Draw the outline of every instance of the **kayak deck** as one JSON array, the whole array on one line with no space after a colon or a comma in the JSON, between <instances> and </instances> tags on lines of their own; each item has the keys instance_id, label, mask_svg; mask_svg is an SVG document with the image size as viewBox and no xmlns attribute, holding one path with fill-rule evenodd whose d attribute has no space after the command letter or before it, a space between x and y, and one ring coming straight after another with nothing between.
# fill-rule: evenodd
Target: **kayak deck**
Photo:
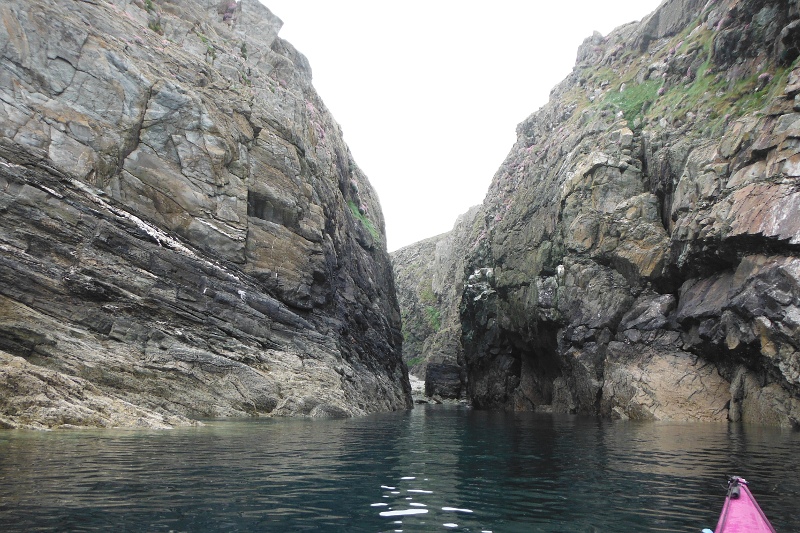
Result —
<instances>
[{"instance_id":1,"label":"kayak deck","mask_svg":"<svg viewBox=\"0 0 800 533\"><path fill-rule=\"evenodd\" d=\"M747 486L747 481L741 478L735 477L730 481L728 494L714 533L776 533Z\"/></svg>"}]
</instances>

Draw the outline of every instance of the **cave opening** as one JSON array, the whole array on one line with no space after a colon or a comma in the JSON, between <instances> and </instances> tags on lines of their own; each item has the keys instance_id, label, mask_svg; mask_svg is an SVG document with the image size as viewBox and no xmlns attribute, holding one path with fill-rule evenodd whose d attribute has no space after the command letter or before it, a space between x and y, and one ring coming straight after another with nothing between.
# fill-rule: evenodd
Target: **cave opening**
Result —
<instances>
[{"instance_id":1,"label":"cave opening","mask_svg":"<svg viewBox=\"0 0 800 533\"><path fill-rule=\"evenodd\" d=\"M533 332L527 335L509 334L508 338L515 359L519 360L519 383L513 395L514 409L526 411L552 405L556 394L554 383L558 378L562 377L562 370L560 360L558 356L558 335L559 325L552 322L537 322Z\"/></svg>"}]
</instances>

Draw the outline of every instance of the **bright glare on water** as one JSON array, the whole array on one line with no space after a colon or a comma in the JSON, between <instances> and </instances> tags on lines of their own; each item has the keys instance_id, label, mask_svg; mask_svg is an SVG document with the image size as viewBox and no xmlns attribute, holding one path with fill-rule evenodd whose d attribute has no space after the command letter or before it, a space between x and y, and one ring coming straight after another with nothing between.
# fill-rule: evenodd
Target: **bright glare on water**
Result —
<instances>
[{"instance_id":1,"label":"bright glare on water","mask_svg":"<svg viewBox=\"0 0 800 533\"><path fill-rule=\"evenodd\" d=\"M205 427L158 431L0 432L0 531L137 531L412 532L462 531L479 532L698 532L705 527L713 529L724 499L725 475L736 474L747 478L756 497L778 532L800 531L800 433L767 428L728 425L613 422L580 417L473 411L462 407L420 407L413 411L342 420L292 420L280 419L209 421Z\"/></svg>"}]
</instances>

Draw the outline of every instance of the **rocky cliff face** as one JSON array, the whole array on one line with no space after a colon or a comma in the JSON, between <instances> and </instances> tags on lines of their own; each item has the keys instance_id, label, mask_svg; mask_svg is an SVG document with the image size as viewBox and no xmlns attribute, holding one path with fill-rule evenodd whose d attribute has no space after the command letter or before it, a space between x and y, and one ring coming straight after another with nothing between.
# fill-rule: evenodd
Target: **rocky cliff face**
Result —
<instances>
[{"instance_id":1,"label":"rocky cliff face","mask_svg":"<svg viewBox=\"0 0 800 533\"><path fill-rule=\"evenodd\" d=\"M461 305L470 396L476 405L591 413L634 418L706 420L748 420L796 427L800 422L800 332L797 319L800 302L798 159L800 70L794 70L800 44L798 5L789 2L668 0L647 20L619 28L605 39L597 34L583 43L573 73L553 91L550 103L519 125L517 143L495 178L485 201L485 234L470 259L471 276Z\"/></svg>"},{"instance_id":2,"label":"rocky cliff face","mask_svg":"<svg viewBox=\"0 0 800 533\"><path fill-rule=\"evenodd\" d=\"M63 2L9 0L0 5L0 422L5 427L51 427L75 425L170 425L198 417L253 414L343 416L410 407L410 388L401 355L400 321L378 199L343 142L341 131L311 86L311 71L304 57L276 35L282 23L256 0L108 0Z\"/></svg>"},{"instance_id":3,"label":"rocky cliff face","mask_svg":"<svg viewBox=\"0 0 800 533\"><path fill-rule=\"evenodd\" d=\"M800 9L797 3L773 0L667 0L646 20L620 27L605 38L596 33L581 46L574 71L552 91L550 102L519 125L517 142L495 177L482 207L482 218L467 247L467 277L460 305L468 395L475 406L598 414L622 418L690 420L738 420L797 427L800 423L800 205L800 68Z\"/></svg>"},{"instance_id":4,"label":"rocky cliff face","mask_svg":"<svg viewBox=\"0 0 800 533\"><path fill-rule=\"evenodd\" d=\"M392 263L396 278L398 300L402 313L403 355L411 373L425 381L426 395L450 399L460 399L466 397L466 379L461 341L461 325L459 315L459 308L464 285L464 274L468 247L476 226L481 227L482 221L480 206L475 206L459 217L451 231L442 235L425 240L391 253Z\"/></svg>"}]
</instances>

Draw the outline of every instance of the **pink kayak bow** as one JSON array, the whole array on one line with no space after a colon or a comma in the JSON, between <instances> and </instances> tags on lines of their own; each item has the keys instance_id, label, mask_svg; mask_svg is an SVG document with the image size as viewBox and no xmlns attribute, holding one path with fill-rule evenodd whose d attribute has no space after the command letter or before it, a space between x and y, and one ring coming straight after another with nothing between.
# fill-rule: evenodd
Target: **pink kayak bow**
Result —
<instances>
[{"instance_id":1,"label":"pink kayak bow","mask_svg":"<svg viewBox=\"0 0 800 533\"><path fill-rule=\"evenodd\" d=\"M748 487L748 482L744 479L734 475L729 480L728 493L714 533L776 533L774 529L758 504Z\"/></svg>"}]
</instances>

